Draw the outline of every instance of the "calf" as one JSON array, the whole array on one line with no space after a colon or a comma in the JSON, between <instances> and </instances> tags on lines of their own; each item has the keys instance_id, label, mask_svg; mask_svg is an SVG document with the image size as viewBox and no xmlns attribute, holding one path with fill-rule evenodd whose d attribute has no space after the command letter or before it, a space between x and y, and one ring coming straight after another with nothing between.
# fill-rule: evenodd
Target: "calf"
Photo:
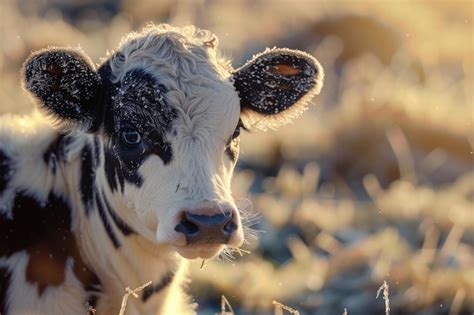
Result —
<instances>
[{"instance_id":1,"label":"calf","mask_svg":"<svg viewBox=\"0 0 474 315\"><path fill-rule=\"evenodd\" d=\"M86 303L95 308L98 314L118 314L125 286L135 287L152 280L140 298L129 302L126 314L194 314L194 307L184 293L186 259L210 259L226 248L238 248L244 241L242 221L229 189L231 178L239 152L239 135L242 128L273 128L290 121L302 112L313 95L317 94L322 86L323 72L317 61L306 53L285 49L270 49L258 55L236 71L217 52L217 39L213 34L193 27L177 28L166 25L150 25L141 32L130 34L124 38L116 51L96 69L88 57L76 49L52 48L33 53L25 63L22 71L24 88L31 93L41 111L28 117L4 116L0 121L0 315L35 314L86 314Z\"/></svg>"}]
</instances>

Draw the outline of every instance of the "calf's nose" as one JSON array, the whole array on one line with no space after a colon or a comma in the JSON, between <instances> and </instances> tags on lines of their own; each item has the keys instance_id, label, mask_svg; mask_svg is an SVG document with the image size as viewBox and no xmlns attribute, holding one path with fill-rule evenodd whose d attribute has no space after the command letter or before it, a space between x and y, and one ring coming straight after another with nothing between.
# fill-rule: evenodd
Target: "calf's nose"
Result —
<instances>
[{"instance_id":1,"label":"calf's nose","mask_svg":"<svg viewBox=\"0 0 474 315\"><path fill-rule=\"evenodd\" d=\"M210 244L227 244L233 232L237 229L237 225L234 221L234 216L233 211L211 215L194 214L187 211L183 211L180 223L175 227L175 231L183 233L185 236L188 244L197 244L201 243Z\"/></svg>"}]
</instances>

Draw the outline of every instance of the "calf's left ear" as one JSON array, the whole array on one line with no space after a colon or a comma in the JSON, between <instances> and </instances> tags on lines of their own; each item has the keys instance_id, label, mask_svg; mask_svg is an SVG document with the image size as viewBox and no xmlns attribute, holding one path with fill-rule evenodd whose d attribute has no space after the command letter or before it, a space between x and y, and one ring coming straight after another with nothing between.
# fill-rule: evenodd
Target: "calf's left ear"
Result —
<instances>
[{"instance_id":1,"label":"calf's left ear","mask_svg":"<svg viewBox=\"0 0 474 315\"><path fill-rule=\"evenodd\" d=\"M308 54L300 51L287 49L279 49L273 48L265 51L255 56L244 65L233 73L234 86L238 93L241 101L241 119L246 127L255 127L265 130L269 128L274 129L291 121L301 114L307 107L308 103L314 95L319 94L323 84L324 73L323 69L317 60Z\"/></svg>"},{"instance_id":2,"label":"calf's left ear","mask_svg":"<svg viewBox=\"0 0 474 315\"><path fill-rule=\"evenodd\" d=\"M84 130L91 130L96 125L100 110L97 100L100 96L101 80L94 68L93 64L85 54L78 50L62 48L50 48L33 53L24 63L22 71L24 88L30 92L39 102L39 107L58 120L61 126L76 126Z\"/></svg>"}]
</instances>

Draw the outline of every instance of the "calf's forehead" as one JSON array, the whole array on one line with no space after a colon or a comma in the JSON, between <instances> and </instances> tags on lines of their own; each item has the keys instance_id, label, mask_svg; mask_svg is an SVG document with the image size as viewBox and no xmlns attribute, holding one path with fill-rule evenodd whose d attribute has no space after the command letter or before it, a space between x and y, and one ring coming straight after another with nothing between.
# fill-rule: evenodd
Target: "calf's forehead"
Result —
<instances>
[{"instance_id":1,"label":"calf's forehead","mask_svg":"<svg viewBox=\"0 0 474 315\"><path fill-rule=\"evenodd\" d=\"M158 33L154 30L139 36L133 37L122 43L120 48L110 61L112 77L118 87L118 92L115 98L116 119L124 121L128 119L133 123L144 125L149 129L165 132L172 123L193 131L204 128L210 131L227 133L237 124L240 111L239 99L230 78L230 68L227 62L216 57L215 48L198 41L195 37L185 36L181 33L171 32Z\"/></svg>"},{"instance_id":2,"label":"calf's forehead","mask_svg":"<svg viewBox=\"0 0 474 315\"><path fill-rule=\"evenodd\" d=\"M121 129L129 124L134 126L144 133L153 131L163 133L167 131L176 117L176 110L167 104L164 96L165 92L165 88L156 81L152 75L140 69L136 69L127 73L121 82L116 88L113 98L113 113L115 120L115 130Z\"/></svg>"}]
</instances>

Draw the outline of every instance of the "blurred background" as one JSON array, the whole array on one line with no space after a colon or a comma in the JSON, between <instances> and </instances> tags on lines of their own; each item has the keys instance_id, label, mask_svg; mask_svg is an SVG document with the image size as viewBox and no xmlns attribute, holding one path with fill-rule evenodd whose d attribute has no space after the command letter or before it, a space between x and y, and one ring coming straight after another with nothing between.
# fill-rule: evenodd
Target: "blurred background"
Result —
<instances>
[{"instance_id":1,"label":"blurred background","mask_svg":"<svg viewBox=\"0 0 474 315\"><path fill-rule=\"evenodd\" d=\"M474 198L473 17L474 1L375 1L275 1L63 0L1 0L0 5L0 114L10 112L25 114L32 110L32 105L20 85L19 68L30 52L50 45L80 47L98 64L108 50L115 49L124 34L139 29L148 21L178 25L192 24L212 31L219 37L221 50L232 59L235 68L266 47L280 46L305 50L318 58L326 72L325 86L311 108L295 123L273 132L254 132L243 135L241 156L234 179L233 189L240 207L260 213L258 240L251 241L244 248L252 253L230 261L218 260L208 261L202 270L200 261L193 264L190 292L199 304L199 314L220 313L221 294L225 296L236 314L273 314L272 300L276 300L297 309L301 314L329 315L347 313L351 315L384 314L384 300L375 298L377 290L384 280L389 284L391 314L445 315L474 315Z\"/></svg>"}]
</instances>

